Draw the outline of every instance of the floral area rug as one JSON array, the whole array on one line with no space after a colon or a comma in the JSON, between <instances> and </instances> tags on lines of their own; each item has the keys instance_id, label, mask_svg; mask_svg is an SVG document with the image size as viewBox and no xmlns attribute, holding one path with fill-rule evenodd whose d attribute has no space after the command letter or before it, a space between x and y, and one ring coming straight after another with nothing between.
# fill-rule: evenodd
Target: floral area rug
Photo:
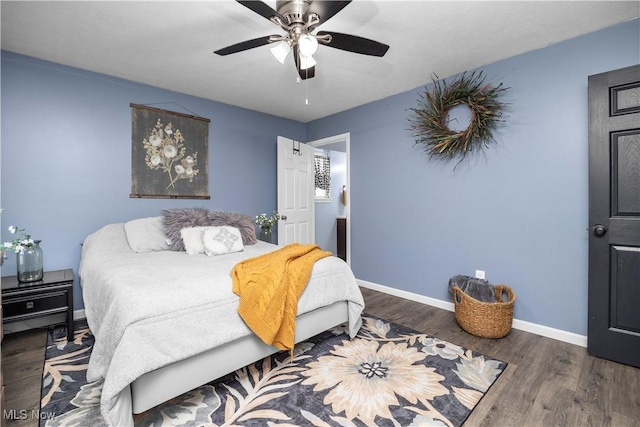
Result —
<instances>
[{"instance_id":1,"label":"floral area rug","mask_svg":"<svg viewBox=\"0 0 640 427\"><path fill-rule=\"evenodd\" d=\"M189 392L135 417L135 426L350 426L460 426L506 367L505 363L425 334L365 314L359 335L351 341L340 327L324 333L296 346L292 360L289 352L281 352ZM42 383L41 426L105 426L100 413L101 382L86 383L86 371L94 339L86 324L79 324L73 342L67 342L64 327L50 331Z\"/></svg>"}]
</instances>

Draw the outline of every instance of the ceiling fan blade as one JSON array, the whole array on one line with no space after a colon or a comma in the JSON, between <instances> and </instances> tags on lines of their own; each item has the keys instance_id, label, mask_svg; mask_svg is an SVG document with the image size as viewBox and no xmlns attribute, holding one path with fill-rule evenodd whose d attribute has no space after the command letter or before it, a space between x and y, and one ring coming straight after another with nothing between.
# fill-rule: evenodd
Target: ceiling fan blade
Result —
<instances>
[{"instance_id":1,"label":"ceiling fan blade","mask_svg":"<svg viewBox=\"0 0 640 427\"><path fill-rule=\"evenodd\" d=\"M249 40L232 45L215 51L214 53L222 56L231 54L239 52L269 44L270 44L270 38L279 36L265 36L255 39Z\"/></svg>"},{"instance_id":2,"label":"ceiling fan blade","mask_svg":"<svg viewBox=\"0 0 640 427\"><path fill-rule=\"evenodd\" d=\"M332 17L339 12L351 2L351 0L345 1L319 0L314 0L310 5L304 17L305 22L307 21L307 17L312 13L317 14L320 20L319 25L327 21Z\"/></svg>"},{"instance_id":3,"label":"ceiling fan blade","mask_svg":"<svg viewBox=\"0 0 640 427\"><path fill-rule=\"evenodd\" d=\"M285 18L278 12L262 1L258 0L235 0L239 3L258 14L271 21L271 17L276 16L283 22L286 22Z\"/></svg>"},{"instance_id":4,"label":"ceiling fan blade","mask_svg":"<svg viewBox=\"0 0 640 427\"><path fill-rule=\"evenodd\" d=\"M360 54L383 57L389 49L388 45L369 39L357 36L334 32L318 31L317 35L331 35L331 42L327 43L326 45L334 48Z\"/></svg>"},{"instance_id":5,"label":"ceiling fan blade","mask_svg":"<svg viewBox=\"0 0 640 427\"><path fill-rule=\"evenodd\" d=\"M300 60L298 47L296 46L293 50L293 54L295 64L299 75L301 79L305 80L306 79L315 77L315 66L305 69L301 69L300 66Z\"/></svg>"}]
</instances>

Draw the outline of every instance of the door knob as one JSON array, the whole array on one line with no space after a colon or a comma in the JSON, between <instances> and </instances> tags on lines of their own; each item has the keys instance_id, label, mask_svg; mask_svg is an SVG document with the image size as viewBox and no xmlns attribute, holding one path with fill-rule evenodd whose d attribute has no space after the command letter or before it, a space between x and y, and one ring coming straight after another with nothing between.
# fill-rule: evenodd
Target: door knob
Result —
<instances>
[{"instance_id":1,"label":"door knob","mask_svg":"<svg viewBox=\"0 0 640 427\"><path fill-rule=\"evenodd\" d=\"M281 214L280 219L285 221L287 220L287 216L286 215L282 215Z\"/></svg>"},{"instance_id":2,"label":"door knob","mask_svg":"<svg viewBox=\"0 0 640 427\"><path fill-rule=\"evenodd\" d=\"M598 224L593 229L595 235L598 236L602 236L606 233L607 229L604 225Z\"/></svg>"}]
</instances>

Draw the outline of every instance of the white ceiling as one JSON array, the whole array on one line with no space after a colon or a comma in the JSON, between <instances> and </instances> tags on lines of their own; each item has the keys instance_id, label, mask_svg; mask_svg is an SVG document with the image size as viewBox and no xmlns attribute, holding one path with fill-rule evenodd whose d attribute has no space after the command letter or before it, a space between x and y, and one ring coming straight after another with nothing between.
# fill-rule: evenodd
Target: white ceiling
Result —
<instances>
[{"instance_id":1,"label":"white ceiling","mask_svg":"<svg viewBox=\"0 0 640 427\"><path fill-rule=\"evenodd\" d=\"M234 1L105 1L1 1L1 49L18 53L300 121L306 122L427 84L433 73L445 77L620 23L640 16L640 1L377 1L355 0L318 29L348 33L376 40L391 46L384 58L359 55L323 46L317 52L316 77L299 83L291 55L283 66L275 60L266 46L227 56L214 55L213 51L241 41L283 32L274 24ZM275 1L266 0L267 4L275 9Z\"/></svg>"}]
</instances>

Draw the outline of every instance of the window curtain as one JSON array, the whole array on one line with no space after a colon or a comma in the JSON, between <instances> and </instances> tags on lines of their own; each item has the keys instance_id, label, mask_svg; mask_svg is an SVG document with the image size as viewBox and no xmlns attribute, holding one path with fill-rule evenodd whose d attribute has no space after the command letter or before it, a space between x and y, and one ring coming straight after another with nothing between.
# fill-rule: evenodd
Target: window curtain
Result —
<instances>
[{"instance_id":1,"label":"window curtain","mask_svg":"<svg viewBox=\"0 0 640 427\"><path fill-rule=\"evenodd\" d=\"M323 190L327 198L331 197L330 196L330 157L327 155L316 154L314 159L315 171L315 188Z\"/></svg>"}]
</instances>

